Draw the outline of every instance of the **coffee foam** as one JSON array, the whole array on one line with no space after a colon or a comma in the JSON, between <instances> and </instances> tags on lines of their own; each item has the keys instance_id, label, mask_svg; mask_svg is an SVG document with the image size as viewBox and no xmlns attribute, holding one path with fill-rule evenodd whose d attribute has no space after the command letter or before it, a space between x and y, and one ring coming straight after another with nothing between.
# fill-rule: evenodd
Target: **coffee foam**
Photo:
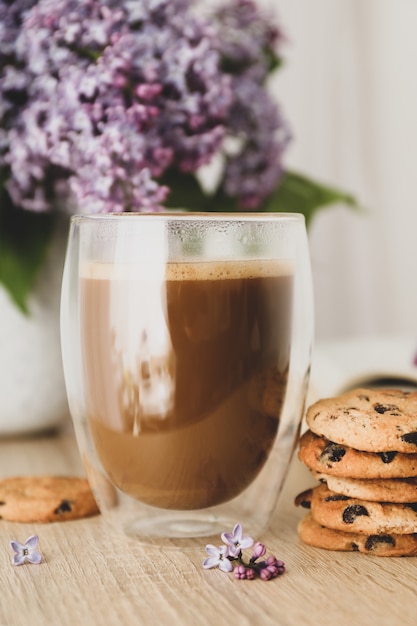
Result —
<instances>
[{"instance_id":1,"label":"coffee foam","mask_svg":"<svg viewBox=\"0 0 417 626\"><path fill-rule=\"evenodd\" d=\"M138 279L149 280L160 279L172 281L199 280L225 280L277 276L289 276L293 274L293 265L289 259L254 259L244 260L168 262L161 264L138 264L86 262L80 266L80 277L84 279L103 280L133 280Z\"/></svg>"}]
</instances>

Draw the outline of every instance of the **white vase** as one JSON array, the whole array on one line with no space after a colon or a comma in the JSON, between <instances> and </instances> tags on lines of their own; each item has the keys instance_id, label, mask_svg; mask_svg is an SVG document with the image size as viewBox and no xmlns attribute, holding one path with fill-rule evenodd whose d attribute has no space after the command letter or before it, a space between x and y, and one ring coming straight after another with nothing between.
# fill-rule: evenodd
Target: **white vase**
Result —
<instances>
[{"instance_id":1,"label":"white vase","mask_svg":"<svg viewBox=\"0 0 417 626\"><path fill-rule=\"evenodd\" d=\"M67 235L67 222L57 225L46 262L39 275L29 301L30 314L26 316L17 308L4 288L0 285L0 436L23 435L36 433L59 427L70 420L65 388L61 355L59 324L60 290Z\"/></svg>"}]
</instances>

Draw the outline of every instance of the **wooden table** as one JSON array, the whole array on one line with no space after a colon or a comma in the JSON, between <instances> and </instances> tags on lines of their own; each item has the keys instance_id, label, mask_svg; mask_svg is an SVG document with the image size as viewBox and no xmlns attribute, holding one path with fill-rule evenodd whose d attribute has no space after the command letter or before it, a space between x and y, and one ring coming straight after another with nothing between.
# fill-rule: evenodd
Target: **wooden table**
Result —
<instances>
[{"instance_id":1,"label":"wooden table","mask_svg":"<svg viewBox=\"0 0 417 626\"><path fill-rule=\"evenodd\" d=\"M94 625L125 626L147 624L240 625L259 624L263 625L378 626L415 625L417 600L417 558L381 558L352 553L327 552L302 545L297 538L296 525L304 511L293 507L294 496L313 482L305 467L294 459L271 529L262 539L270 551L286 562L287 573L272 581L240 581L218 570L203 570L201 565L205 554L205 540L192 540L188 550L146 548L127 537L115 537L108 534L101 516L78 521L47 524L22 524L0 521L0 626L39 626ZM47 437L5 440L0 441L0 476L31 474L84 475L72 431L65 432ZM30 534L38 534L44 561L39 565L12 566L9 540L14 539L24 542Z\"/></svg>"}]
</instances>

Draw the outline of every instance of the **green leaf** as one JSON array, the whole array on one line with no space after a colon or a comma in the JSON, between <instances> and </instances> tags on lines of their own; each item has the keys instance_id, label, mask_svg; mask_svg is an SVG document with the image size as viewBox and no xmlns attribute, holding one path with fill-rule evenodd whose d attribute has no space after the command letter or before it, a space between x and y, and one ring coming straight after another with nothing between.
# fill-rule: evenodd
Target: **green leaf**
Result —
<instances>
[{"instance_id":1,"label":"green leaf","mask_svg":"<svg viewBox=\"0 0 417 626\"><path fill-rule=\"evenodd\" d=\"M52 235L54 223L54 215L50 213L35 213L16 208L5 190L0 193L0 282L6 289L17 306L23 313L28 314L28 297L33 287L38 274L45 260L48 247Z\"/></svg>"},{"instance_id":2,"label":"green leaf","mask_svg":"<svg viewBox=\"0 0 417 626\"><path fill-rule=\"evenodd\" d=\"M260 208L261 212L295 212L304 214L308 226L311 222L312 218L319 209L341 202L359 210L358 205L354 197L346 192L314 181L298 173L286 171L283 176L277 188ZM171 190L166 204L167 208L179 208L189 211L196 211L232 213L241 211L236 198L226 195L221 187L212 195L205 194L202 188L193 174L185 174L171 169L160 181L168 186Z\"/></svg>"},{"instance_id":3,"label":"green leaf","mask_svg":"<svg viewBox=\"0 0 417 626\"><path fill-rule=\"evenodd\" d=\"M240 211L235 198L228 196L222 191L221 186L214 194L208 194L204 191L195 175L181 172L172 169L168 172L158 181L166 185L171 189L168 197L164 204L168 208L174 208L181 209L185 211L204 212L236 212Z\"/></svg>"},{"instance_id":4,"label":"green leaf","mask_svg":"<svg viewBox=\"0 0 417 626\"><path fill-rule=\"evenodd\" d=\"M276 54L274 50L270 47L266 47L263 51L267 65L267 70L268 74L272 74L279 69L281 69L284 64L284 59Z\"/></svg>"},{"instance_id":5,"label":"green leaf","mask_svg":"<svg viewBox=\"0 0 417 626\"><path fill-rule=\"evenodd\" d=\"M220 186L215 193L209 196L206 196L206 202L205 204L207 212L220 213L231 213L242 212L241 206L239 207L237 199L234 197L226 195Z\"/></svg>"},{"instance_id":6,"label":"green leaf","mask_svg":"<svg viewBox=\"0 0 417 626\"><path fill-rule=\"evenodd\" d=\"M191 174L172 169L165 173L163 177L160 178L158 182L169 187L170 191L167 199L164 204L167 208L176 209L181 209L185 211L191 211L200 212L208 210L207 205L209 198L204 192L195 176Z\"/></svg>"},{"instance_id":7,"label":"green leaf","mask_svg":"<svg viewBox=\"0 0 417 626\"><path fill-rule=\"evenodd\" d=\"M298 173L286 171L281 179L279 185L263 206L262 210L268 212L296 212L304 214L308 226L311 222L312 218L319 209L337 203L342 203L359 210L359 206L352 195L344 191L314 181Z\"/></svg>"}]
</instances>

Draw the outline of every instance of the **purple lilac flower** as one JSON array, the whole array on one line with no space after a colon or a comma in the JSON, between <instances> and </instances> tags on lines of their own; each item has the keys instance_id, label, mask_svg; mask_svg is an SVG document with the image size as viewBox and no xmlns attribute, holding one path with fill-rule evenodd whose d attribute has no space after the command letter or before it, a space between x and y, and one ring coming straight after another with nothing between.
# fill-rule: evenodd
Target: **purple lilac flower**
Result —
<instances>
[{"instance_id":1,"label":"purple lilac flower","mask_svg":"<svg viewBox=\"0 0 417 626\"><path fill-rule=\"evenodd\" d=\"M234 575L236 579L243 580L241 579L253 580L256 576L255 570L249 567L245 567L244 565L239 565L235 567L234 571Z\"/></svg>"},{"instance_id":2,"label":"purple lilac flower","mask_svg":"<svg viewBox=\"0 0 417 626\"><path fill-rule=\"evenodd\" d=\"M268 556L265 560L259 561L257 560L266 554L266 546L260 542L255 543L251 537L243 535L243 528L241 524L237 523L234 527L232 533L224 532L220 535L225 545L218 548L210 544L206 545L206 551L209 555L203 562L203 567L206 569L218 567L223 571L228 573L233 571L235 578L239 580L252 580L259 576L262 580L268 581L281 575L285 572L285 565L283 561L279 560L273 555ZM253 546L253 554L249 561L245 561L245 557L242 550Z\"/></svg>"},{"instance_id":3,"label":"purple lilac flower","mask_svg":"<svg viewBox=\"0 0 417 626\"><path fill-rule=\"evenodd\" d=\"M13 557L12 563L15 565L23 565L26 561L33 564L38 564L42 561L42 557L40 553L36 550L38 543L38 537L34 535L29 537L24 544L22 544L14 539L10 543L11 548L15 553Z\"/></svg>"},{"instance_id":4,"label":"purple lilac flower","mask_svg":"<svg viewBox=\"0 0 417 626\"><path fill-rule=\"evenodd\" d=\"M224 183L224 189L227 195L239 198L239 204L242 209L251 210L256 209L275 188L283 172L282 163L282 156L289 141L290 137L286 127L281 119L277 108L264 89L251 80L242 77L233 79L235 100L231 110L229 127L236 136L241 136L244 143L243 149L236 155L229 155L225 166Z\"/></svg>"},{"instance_id":5,"label":"purple lilac flower","mask_svg":"<svg viewBox=\"0 0 417 626\"><path fill-rule=\"evenodd\" d=\"M46 211L63 203L72 212L113 212L135 210L159 210L167 198L169 191L159 180L170 169L194 174L221 152L226 156L221 188L225 194L236 199L243 210L257 209L278 184L282 171L282 156L289 139L289 132L276 105L268 94L265 85L270 59L283 37L268 17L261 14L253 0L227 0L209 20L197 16L197 0L0 0L0 178L15 205L33 211ZM229 139L237 140L239 149L231 152Z\"/></svg>"},{"instance_id":6,"label":"purple lilac flower","mask_svg":"<svg viewBox=\"0 0 417 626\"><path fill-rule=\"evenodd\" d=\"M284 37L277 27L272 15L265 11L261 11L254 0L230 0L230 2L219 5L215 13L218 24L219 37L223 63L231 73L244 73L250 76L259 83L263 83L268 75L269 54L275 54Z\"/></svg>"},{"instance_id":7,"label":"purple lilac flower","mask_svg":"<svg viewBox=\"0 0 417 626\"><path fill-rule=\"evenodd\" d=\"M266 551L266 546L262 543L257 541L254 545L253 551L253 555L250 560L251 560L251 562L256 560L261 557L265 555Z\"/></svg>"},{"instance_id":8,"label":"purple lilac flower","mask_svg":"<svg viewBox=\"0 0 417 626\"><path fill-rule=\"evenodd\" d=\"M238 523L234 527L232 533L223 532L221 536L222 541L229 547L229 554L234 557L238 557L242 549L248 548L252 546L254 542L253 538L248 536L243 536L243 529L242 525Z\"/></svg>"},{"instance_id":9,"label":"purple lilac flower","mask_svg":"<svg viewBox=\"0 0 417 626\"><path fill-rule=\"evenodd\" d=\"M6 116L13 119L19 100L19 95L25 88L27 84L27 77L24 72L17 66L17 61L15 51L16 40L20 31L24 17L27 12L36 2L36 0L14 0L12 3L5 0L0 0L0 173L2 164L2 155L6 151L8 144L7 132L5 131Z\"/></svg>"},{"instance_id":10,"label":"purple lilac flower","mask_svg":"<svg viewBox=\"0 0 417 626\"><path fill-rule=\"evenodd\" d=\"M288 127L282 116L278 107L266 89L265 82L269 68L269 58L275 54L277 47L283 38L268 15L260 12L253 0L233 0L218 11L220 52L226 69L231 73L234 98L226 125L229 136L238 138L243 147L235 153L226 154L226 165L222 184L225 194L237 198L241 209L248 210L257 209L277 186L283 172L282 157L291 137Z\"/></svg>"},{"instance_id":11,"label":"purple lilac flower","mask_svg":"<svg viewBox=\"0 0 417 626\"><path fill-rule=\"evenodd\" d=\"M37 0L0 0L0 69L6 58L10 58L14 56L16 38L19 32L22 22L27 11L33 7Z\"/></svg>"},{"instance_id":12,"label":"purple lilac flower","mask_svg":"<svg viewBox=\"0 0 417 626\"><path fill-rule=\"evenodd\" d=\"M67 192L81 209L96 212L159 208L169 191L157 179L173 162L180 170L193 171L210 160L223 141L225 120L232 98L229 77L220 71L218 53L214 45L215 33L209 24L195 17L184 0L143 0L139 3L110 0L38 0L23 22L16 40L16 65L24 69L17 71L13 64L7 65L0 76L0 92L13 81L26 105L17 112L1 137L0 169L7 167L10 172L7 189L15 204L31 210L47 210L52 198L66 190L63 181L68 181Z\"/></svg>"},{"instance_id":13,"label":"purple lilac flower","mask_svg":"<svg viewBox=\"0 0 417 626\"><path fill-rule=\"evenodd\" d=\"M217 567L224 572L230 572L234 569L228 557L229 553L227 546L216 547L210 544L206 545L206 551L209 556L203 561L203 568L206 569Z\"/></svg>"},{"instance_id":14,"label":"purple lilac flower","mask_svg":"<svg viewBox=\"0 0 417 626\"><path fill-rule=\"evenodd\" d=\"M285 571L285 565L283 561L276 559L276 556L270 555L266 560L259 564L260 568L259 573L260 577L264 580L269 580L278 576L282 575Z\"/></svg>"}]
</instances>

